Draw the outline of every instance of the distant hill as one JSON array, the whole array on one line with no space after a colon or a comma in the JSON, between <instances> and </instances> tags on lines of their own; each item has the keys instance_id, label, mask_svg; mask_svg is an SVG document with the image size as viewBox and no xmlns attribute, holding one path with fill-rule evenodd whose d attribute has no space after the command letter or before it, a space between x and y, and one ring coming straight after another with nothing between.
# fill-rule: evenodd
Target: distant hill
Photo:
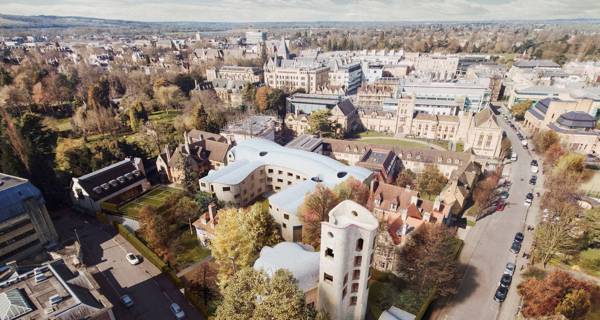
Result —
<instances>
[{"instance_id":1,"label":"distant hill","mask_svg":"<svg viewBox=\"0 0 600 320\"><path fill-rule=\"evenodd\" d=\"M6 29L15 28L61 28L84 27L109 28L136 27L146 27L158 24L153 23L139 22L134 21L114 20L93 18L64 16L30 16L10 15L0 14L0 28Z\"/></svg>"}]
</instances>

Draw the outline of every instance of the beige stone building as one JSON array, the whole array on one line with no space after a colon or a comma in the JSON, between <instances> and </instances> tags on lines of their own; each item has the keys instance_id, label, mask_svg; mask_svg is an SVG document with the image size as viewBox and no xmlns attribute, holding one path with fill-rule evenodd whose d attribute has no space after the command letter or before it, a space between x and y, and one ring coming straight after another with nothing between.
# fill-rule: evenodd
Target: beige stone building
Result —
<instances>
[{"instance_id":1,"label":"beige stone building","mask_svg":"<svg viewBox=\"0 0 600 320\"><path fill-rule=\"evenodd\" d=\"M316 62L303 63L295 60L281 60L277 58L271 58L265 65L264 70L265 84L270 87L290 91L304 89L306 93L313 93L317 92L323 88L328 86L329 80L329 67L324 66L320 63Z\"/></svg>"},{"instance_id":2,"label":"beige stone building","mask_svg":"<svg viewBox=\"0 0 600 320\"><path fill-rule=\"evenodd\" d=\"M214 68L210 68L206 70L207 78L208 81L212 81L217 79L230 80L243 82L256 83L260 83L264 81L263 72L260 68L254 67L232 66L224 66L219 69Z\"/></svg>"},{"instance_id":3,"label":"beige stone building","mask_svg":"<svg viewBox=\"0 0 600 320\"><path fill-rule=\"evenodd\" d=\"M577 152L589 154L596 154L600 153L600 131L596 130L596 118L591 115L596 113L597 108L592 100L585 99L579 100L566 100L547 98L541 100L536 103L526 112L525 116L524 127L533 133L542 130L552 130L559 136L562 143L572 150Z\"/></svg>"}]
</instances>

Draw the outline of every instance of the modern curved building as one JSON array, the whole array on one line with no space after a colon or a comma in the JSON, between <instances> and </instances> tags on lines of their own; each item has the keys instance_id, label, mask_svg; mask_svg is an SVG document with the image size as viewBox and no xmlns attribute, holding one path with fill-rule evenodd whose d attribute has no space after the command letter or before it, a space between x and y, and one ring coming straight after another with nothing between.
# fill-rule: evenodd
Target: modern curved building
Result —
<instances>
[{"instance_id":1,"label":"modern curved building","mask_svg":"<svg viewBox=\"0 0 600 320\"><path fill-rule=\"evenodd\" d=\"M276 221L281 226L283 238L287 241L300 241L302 231L301 222L297 215L297 210L303 201L306 194L311 193L319 182L331 188L351 177L368 184L372 174L370 170L355 166L348 166L331 158L318 154L301 150L283 147L271 141L263 139L242 140L228 152L227 158L229 165L217 171L210 171L207 176L200 179L200 187L202 191L213 193L220 200L238 206L247 206L260 196L267 196L269 200L271 213Z\"/></svg>"}]
</instances>

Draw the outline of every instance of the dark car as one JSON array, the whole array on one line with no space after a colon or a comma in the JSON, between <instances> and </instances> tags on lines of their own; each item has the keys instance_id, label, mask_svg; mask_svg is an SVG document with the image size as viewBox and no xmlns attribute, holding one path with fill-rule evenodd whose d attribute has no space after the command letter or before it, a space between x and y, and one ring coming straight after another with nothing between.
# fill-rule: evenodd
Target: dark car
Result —
<instances>
[{"instance_id":1,"label":"dark car","mask_svg":"<svg viewBox=\"0 0 600 320\"><path fill-rule=\"evenodd\" d=\"M527 199L533 200L534 196L533 197L533 193L527 193L526 198Z\"/></svg>"},{"instance_id":2,"label":"dark car","mask_svg":"<svg viewBox=\"0 0 600 320\"><path fill-rule=\"evenodd\" d=\"M520 232L518 232L515 234L514 241L521 242L524 240L524 234Z\"/></svg>"},{"instance_id":3,"label":"dark car","mask_svg":"<svg viewBox=\"0 0 600 320\"><path fill-rule=\"evenodd\" d=\"M532 166L538 166L538 164L537 160L532 160L530 164Z\"/></svg>"},{"instance_id":4,"label":"dark car","mask_svg":"<svg viewBox=\"0 0 600 320\"><path fill-rule=\"evenodd\" d=\"M500 286L499 286L496 291L494 297L494 301L501 303L502 302L506 299L508 288Z\"/></svg>"},{"instance_id":5,"label":"dark car","mask_svg":"<svg viewBox=\"0 0 600 320\"><path fill-rule=\"evenodd\" d=\"M520 252L521 248L521 242L517 241L514 241L512 244L511 249L510 247L510 252L514 254L518 254Z\"/></svg>"},{"instance_id":6,"label":"dark car","mask_svg":"<svg viewBox=\"0 0 600 320\"><path fill-rule=\"evenodd\" d=\"M500 280L500 286L508 288L510 285L512 280L512 276L509 274L503 274Z\"/></svg>"},{"instance_id":7,"label":"dark car","mask_svg":"<svg viewBox=\"0 0 600 320\"><path fill-rule=\"evenodd\" d=\"M537 181L537 175L536 177L535 175L531 177L529 181L529 184L534 185L536 185Z\"/></svg>"}]
</instances>

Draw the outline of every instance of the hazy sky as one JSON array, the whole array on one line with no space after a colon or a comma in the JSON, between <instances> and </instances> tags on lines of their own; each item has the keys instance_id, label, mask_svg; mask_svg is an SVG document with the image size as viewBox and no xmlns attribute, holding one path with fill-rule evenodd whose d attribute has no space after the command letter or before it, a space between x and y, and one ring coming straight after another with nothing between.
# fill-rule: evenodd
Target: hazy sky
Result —
<instances>
[{"instance_id":1,"label":"hazy sky","mask_svg":"<svg viewBox=\"0 0 600 320\"><path fill-rule=\"evenodd\" d=\"M146 21L309 21L320 20L369 21L442 20L534 19L581 18L600 18L600 0L209 0L39 0L0 0L0 13L26 15L66 15Z\"/></svg>"}]
</instances>

